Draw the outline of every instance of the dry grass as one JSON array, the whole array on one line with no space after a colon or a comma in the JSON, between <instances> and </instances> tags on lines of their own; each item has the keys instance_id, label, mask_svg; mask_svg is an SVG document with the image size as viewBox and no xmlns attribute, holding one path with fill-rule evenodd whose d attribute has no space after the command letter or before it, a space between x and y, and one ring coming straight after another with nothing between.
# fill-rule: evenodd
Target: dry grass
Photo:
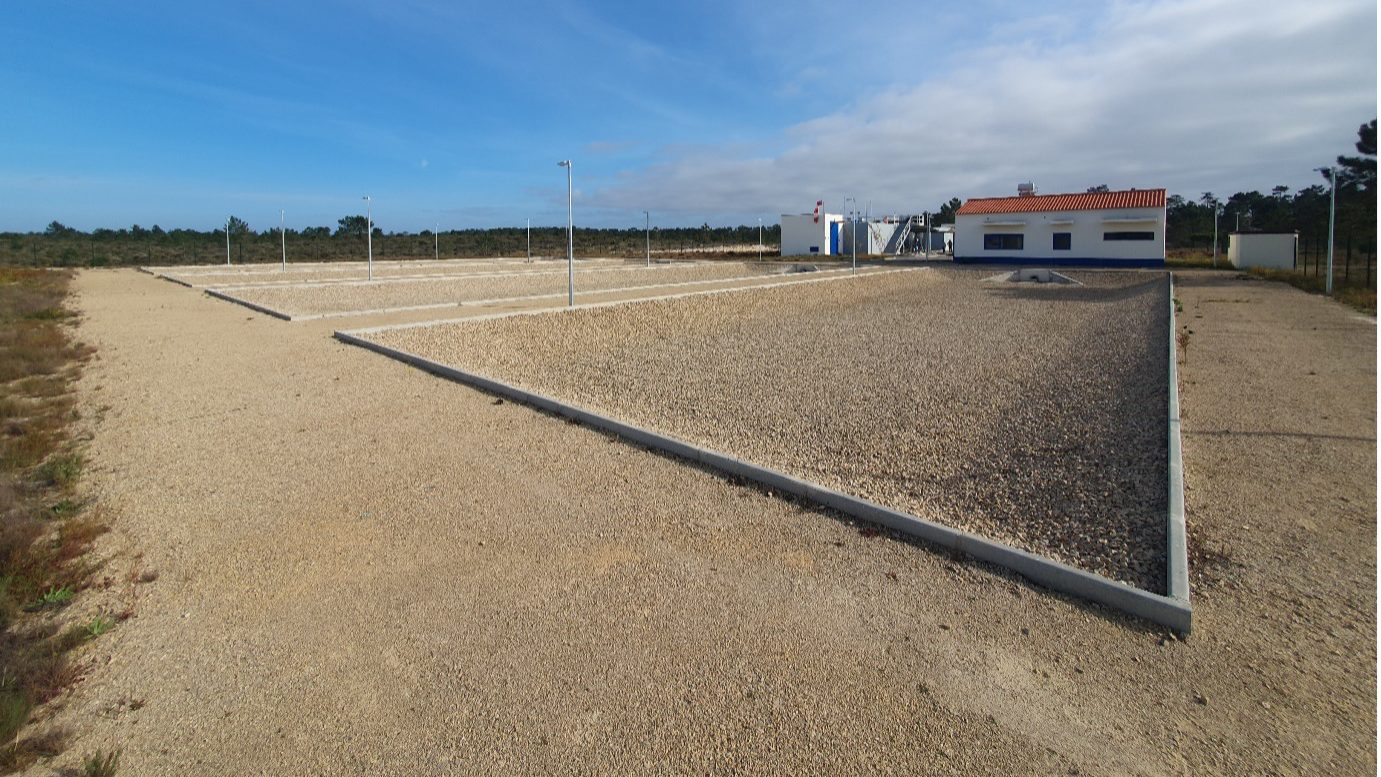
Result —
<instances>
[{"instance_id":1,"label":"dry grass","mask_svg":"<svg viewBox=\"0 0 1381 777\"><path fill-rule=\"evenodd\" d=\"M103 620L95 630L90 624L64 629L58 612L91 584L96 566L87 555L95 539L108 530L97 512L87 508L70 493L81 476L83 461L67 427L76 416L70 385L92 350L74 341L69 325L74 315L63 306L71 276L64 272L0 267L0 774L24 768L39 758L58 754L65 745L68 733L52 730L24 735L34 709L53 700L80 679L81 670L69 653L110 627Z\"/></svg>"},{"instance_id":2,"label":"dry grass","mask_svg":"<svg viewBox=\"0 0 1381 777\"><path fill-rule=\"evenodd\" d=\"M1166 264L1172 268L1210 268L1227 266L1226 256L1220 253L1215 266L1212 252L1201 249L1169 249L1166 253Z\"/></svg>"},{"instance_id":3,"label":"dry grass","mask_svg":"<svg viewBox=\"0 0 1381 777\"><path fill-rule=\"evenodd\" d=\"M1325 293L1325 279L1318 276L1312 276L1296 270L1277 270L1261 268L1251 268L1248 272L1252 275L1263 279L1286 283L1311 293L1321 294ZM1369 315L1377 315L1377 301L1376 288L1359 285L1342 285L1335 276L1333 297L1339 301Z\"/></svg>"}]
</instances>

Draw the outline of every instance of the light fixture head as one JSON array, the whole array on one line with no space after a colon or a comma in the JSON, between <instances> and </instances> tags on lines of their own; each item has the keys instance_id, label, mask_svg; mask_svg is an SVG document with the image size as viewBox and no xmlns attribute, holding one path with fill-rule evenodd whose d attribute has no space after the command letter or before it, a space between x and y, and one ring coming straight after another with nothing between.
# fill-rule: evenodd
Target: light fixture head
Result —
<instances>
[{"instance_id":1,"label":"light fixture head","mask_svg":"<svg viewBox=\"0 0 1381 777\"><path fill-rule=\"evenodd\" d=\"M558 162L558 167L570 167L570 160L565 160Z\"/></svg>"}]
</instances>

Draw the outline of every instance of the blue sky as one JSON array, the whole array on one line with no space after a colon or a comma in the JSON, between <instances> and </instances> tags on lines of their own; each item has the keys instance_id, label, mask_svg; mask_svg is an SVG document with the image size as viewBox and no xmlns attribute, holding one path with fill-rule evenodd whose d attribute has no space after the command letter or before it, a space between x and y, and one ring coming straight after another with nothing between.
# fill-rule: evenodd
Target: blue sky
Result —
<instances>
[{"instance_id":1,"label":"blue sky","mask_svg":"<svg viewBox=\"0 0 1381 777\"><path fill-rule=\"evenodd\" d=\"M110 3L48 1L8 5L0 78L7 104L0 116L0 230L36 231L54 219L82 229L131 225L212 228L232 212L259 229L275 225L282 207L290 227L333 225L372 195L377 223L387 230L564 223L565 178L556 161L574 159L577 222L603 226L639 225L645 208L663 225L772 223L780 212L807 212L819 198L836 212L846 194L871 203L874 213L921 211L950 198L1008 194L1019 180L1034 180L1043 192L1079 190L1098 183L1198 194L1316 183L1312 168L1350 150L1358 125L1376 116L1376 4L1364 0L1071 2L880 3L858 7L823 2L571 3L526 2Z\"/></svg>"}]
</instances>

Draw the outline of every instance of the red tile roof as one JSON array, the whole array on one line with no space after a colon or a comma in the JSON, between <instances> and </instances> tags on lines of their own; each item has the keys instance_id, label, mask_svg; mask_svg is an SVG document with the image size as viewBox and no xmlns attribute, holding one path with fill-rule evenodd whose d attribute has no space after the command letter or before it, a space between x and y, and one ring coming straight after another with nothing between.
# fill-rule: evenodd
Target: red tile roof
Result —
<instances>
[{"instance_id":1,"label":"red tile roof","mask_svg":"<svg viewBox=\"0 0 1381 777\"><path fill-rule=\"evenodd\" d=\"M1144 189L1138 190L1021 196L970 199L957 211L957 215L974 215L1138 208L1163 208L1166 204L1166 189Z\"/></svg>"}]
</instances>

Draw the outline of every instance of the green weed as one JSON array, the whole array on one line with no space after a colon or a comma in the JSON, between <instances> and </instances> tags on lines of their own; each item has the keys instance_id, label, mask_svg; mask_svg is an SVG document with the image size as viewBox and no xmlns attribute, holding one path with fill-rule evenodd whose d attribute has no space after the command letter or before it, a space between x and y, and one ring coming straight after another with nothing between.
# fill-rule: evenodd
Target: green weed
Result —
<instances>
[{"instance_id":1,"label":"green weed","mask_svg":"<svg viewBox=\"0 0 1381 777\"><path fill-rule=\"evenodd\" d=\"M40 596L30 605L29 610L35 610L62 607L71 602L75 594L71 587L64 586L59 588L55 587L49 589Z\"/></svg>"},{"instance_id":2,"label":"green weed","mask_svg":"<svg viewBox=\"0 0 1381 777\"><path fill-rule=\"evenodd\" d=\"M117 749L106 753L99 749L82 760L81 777L114 777L118 771L121 751Z\"/></svg>"},{"instance_id":3,"label":"green weed","mask_svg":"<svg viewBox=\"0 0 1381 777\"><path fill-rule=\"evenodd\" d=\"M65 488L73 484L80 475L83 464L83 458L78 454L60 454L49 459L40 469L40 475L48 485L60 488Z\"/></svg>"},{"instance_id":4,"label":"green weed","mask_svg":"<svg viewBox=\"0 0 1381 777\"><path fill-rule=\"evenodd\" d=\"M90 639L95 639L108 632L115 626L115 621L103 615L94 618L85 628L86 632Z\"/></svg>"}]
</instances>

